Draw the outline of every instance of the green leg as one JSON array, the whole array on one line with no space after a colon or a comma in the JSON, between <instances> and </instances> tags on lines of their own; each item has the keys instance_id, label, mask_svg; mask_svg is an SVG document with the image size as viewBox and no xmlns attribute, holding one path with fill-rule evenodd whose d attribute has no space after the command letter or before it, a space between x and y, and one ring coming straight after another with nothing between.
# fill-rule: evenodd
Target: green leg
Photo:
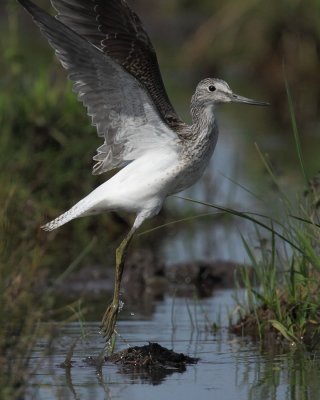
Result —
<instances>
[{"instance_id":1,"label":"green leg","mask_svg":"<svg viewBox=\"0 0 320 400\"><path fill-rule=\"evenodd\" d=\"M124 239L116 250L116 266L114 288L114 293L112 302L106 310L102 320L101 331L107 342L109 340L114 332L118 314L119 310L119 303L120 289L123 271L124 265L125 260L126 250L133 236L133 231L130 231L127 237Z\"/></svg>"}]
</instances>

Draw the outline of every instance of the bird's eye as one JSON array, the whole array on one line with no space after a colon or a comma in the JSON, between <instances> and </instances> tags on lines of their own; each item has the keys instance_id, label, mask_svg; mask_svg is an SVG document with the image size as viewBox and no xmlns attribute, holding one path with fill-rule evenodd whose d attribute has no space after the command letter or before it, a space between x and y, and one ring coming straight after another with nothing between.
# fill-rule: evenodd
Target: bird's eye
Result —
<instances>
[{"instance_id":1,"label":"bird's eye","mask_svg":"<svg viewBox=\"0 0 320 400\"><path fill-rule=\"evenodd\" d=\"M210 92L214 92L216 89L217 88L213 85L210 85L208 88L208 89Z\"/></svg>"}]
</instances>

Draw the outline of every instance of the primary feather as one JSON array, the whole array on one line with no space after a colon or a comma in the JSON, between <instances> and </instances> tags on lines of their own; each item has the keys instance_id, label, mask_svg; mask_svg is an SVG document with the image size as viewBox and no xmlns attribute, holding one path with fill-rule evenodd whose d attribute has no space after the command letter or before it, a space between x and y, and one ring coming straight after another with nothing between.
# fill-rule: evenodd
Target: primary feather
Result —
<instances>
[{"instance_id":1,"label":"primary feather","mask_svg":"<svg viewBox=\"0 0 320 400\"><path fill-rule=\"evenodd\" d=\"M108 55L138 80L146 88L162 118L170 127L174 128L182 123L171 103L166 92L162 79L157 59L156 53L149 37L144 28L139 17L127 4L125 0L51 0L53 6L58 12L57 18L66 25L85 38Z\"/></svg>"},{"instance_id":2,"label":"primary feather","mask_svg":"<svg viewBox=\"0 0 320 400\"><path fill-rule=\"evenodd\" d=\"M74 83L73 87L80 101L86 106L88 114L96 128L99 136L104 137L104 144L98 148L98 153L94 158L97 162L93 170L93 174L99 174L112 169L121 167L143 155L148 150L171 144L177 140L177 136L163 120L148 91L136 78L101 49L88 41L77 33L46 13L28 0L18 0L32 15L34 20L55 50L57 56L64 68L68 70L68 76Z\"/></svg>"}]
</instances>

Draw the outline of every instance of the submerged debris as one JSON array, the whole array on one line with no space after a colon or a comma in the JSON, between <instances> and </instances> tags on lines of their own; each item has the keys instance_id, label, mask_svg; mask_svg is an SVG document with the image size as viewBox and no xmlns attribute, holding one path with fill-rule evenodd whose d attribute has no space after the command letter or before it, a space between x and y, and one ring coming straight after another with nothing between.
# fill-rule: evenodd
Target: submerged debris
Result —
<instances>
[{"instance_id":1,"label":"submerged debris","mask_svg":"<svg viewBox=\"0 0 320 400\"><path fill-rule=\"evenodd\" d=\"M163 369L161 368L170 369L185 370L185 366L188 364L193 364L197 362L199 358L194 358L187 356L182 353L175 353L174 351L167 349L156 343L149 343L148 345L131 347L127 349L107 357L106 356L106 361L121 364L126 366L130 366L142 368Z\"/></svg>"}]
</instances>

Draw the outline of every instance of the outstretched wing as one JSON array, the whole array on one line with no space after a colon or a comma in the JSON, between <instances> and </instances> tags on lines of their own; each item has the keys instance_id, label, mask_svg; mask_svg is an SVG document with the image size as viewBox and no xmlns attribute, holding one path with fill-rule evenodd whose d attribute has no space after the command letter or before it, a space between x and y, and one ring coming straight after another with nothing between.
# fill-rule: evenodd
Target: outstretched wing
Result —
<instances>
[{"instance_id":1,"label":"outstretched wing","mask_svg":"<svg viewBox=\"0 0 320 400\"><path fill-rule=\"evenodd\" d=\"M115 60L146 87L155 105L164 121L173 128L182 123L171 104L165 89L158 64L156 53L150 40L138 16L127 4L125 0L51 0L53 6L58 12L57 18L67 26L85 38Z\"/></svg>"},{"instance_id":2,"label":"outstretched wing","mask_svg":"<svg viewBox=\"0 0 320 400\"><path fill-rule=\"evenodd\" d=\"M74 83L74 90L78 95L79 100L85 105L93 123L97 127L98 135L105 138L104 144L98 148L98 153L94 158L97 162L93 170L93 174L99 174L108 170L122 166L140 156L150 149L164 146L178 144L178 137L161 118L148 93L141 83L110 57L78 34L48 14L28 0L18 0L32 16L34 20L55 51L58 58L62 64L69 72L69 77Z\"/></svg>"}]
</instances>

